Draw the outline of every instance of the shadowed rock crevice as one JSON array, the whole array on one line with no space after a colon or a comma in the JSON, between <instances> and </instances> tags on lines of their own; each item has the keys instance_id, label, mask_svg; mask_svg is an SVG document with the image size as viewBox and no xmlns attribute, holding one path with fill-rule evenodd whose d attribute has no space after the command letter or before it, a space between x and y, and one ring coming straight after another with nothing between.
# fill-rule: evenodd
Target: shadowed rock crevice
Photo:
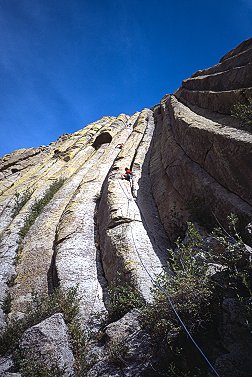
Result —
<instances>
[{"instance_id":1,"label":"shadowed rock crevice","mask_svg":"<svg viewBox=\"0 0 252 377\"><path fill-rule=\"evenodd\" d=\"M107 144L111 143L112 139L112 137L109 132L102 132L101 134L97 136L93 144L92 145L96 150L103 144Z\"/></svg>"},{"instance_id":2,"label":"shadowed rock crevice","mask_svg":"<svg viewBox=\"0 0 252 377\"><path fill-rule=\"evenodd\" d=\"M56 267L56 256L57 252L56 245L56 241L54 241L53 248L53 253L50 266L47 273L48 291L49 294L53 293L54 290L60 286L60 283Z\"/></svg>"},{"instance_id":3,"label":"shadowed rock crevice","mask_svg":"<svg viewBox=\"0 0 252 377\"><path fill-rule=\"evenodd\" d=\"M158 211L160 219L167 234L171 242L175 241L177 237L181 235L181 231L188 215L187 216L186 205L184 196L180 191L180 186L176 186L176 180L167 173L169 169L176 161L179 165L179 155L175 153L172 147L173 137L169 132L163 132L170 127L170 120L167 113L162 111L162 106L160 105L155 107L154 111L155 129L153 137L153 143L151 151L150 168L150 177L152 192ZM166 150L171 151L171 155L166 158Z\"/></svg>"},{"instance_id":4,"label":"shadowed rock crevice","mask_svg":"<svg viewBox=\"0 0 252 377\"><path fill-rule=\"evenodd\" d=\"M105 273L104 268L102 263L102 259L100 245L100 238L98 226L97 214L99 210L100 197L101 197L103 189L102 185L101 193L96 203L95 211L94 212L94 240L96 248L96 260L97 278L100 285L102 289L102 296L106 309L108 306L108 299L109 301L108 294L108 284Z\"/></svg>"},{"instance_id":5,"label":"shadowed rock crevice","mask_svg":"<svg viewBox=\"0 0 252 377\"><path fill-rule=\"evenodd\" d=\"M132 196L136 198L136 203L140 211L142 222L151 242L153 249L160 260L164 268L168 269L167 261L168 257L167 249L171 246L168 237L161 222L155 201L153 195L150 177L150 165L152 149L154 141L153 136L155 126L153 114L150 110L146 119L147 125L146 130L133 158L132 167L137 181L135 184L135 178L133 179L132 192ZM142 152L147 150L147 152Z\"/></svg>"},{"instance_id":6,"label":"shadowed rock crevice","mask_svg":"<svg viewBox=\"0 0 252 377\"><path fill-rule=\"evenodd\" d=\"M203 166L202 167L204 168L206 161L207 157L209 153L213 147L213 143L206 152L205 155L203 163Z\"/></svg>"}]
</instances>

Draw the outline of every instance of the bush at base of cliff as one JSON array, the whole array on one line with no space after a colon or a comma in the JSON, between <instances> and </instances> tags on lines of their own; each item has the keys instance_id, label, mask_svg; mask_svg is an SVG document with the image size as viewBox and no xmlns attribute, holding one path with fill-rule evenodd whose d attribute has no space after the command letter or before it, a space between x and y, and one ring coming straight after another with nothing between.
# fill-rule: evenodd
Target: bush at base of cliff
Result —
<instances>
[{"instance_id":1,"label":"bush at base of cliff","mask_svg":"<svg viewBox=\"0 0 252 377\"><path fill-rule=\"evenodd\" d=\"M26 314L23 318L10 321L5 331L0 334L0 353L5 353L16 346L20 337L25 330L58 312L64 313L65 322L71 322L76 316L78 312L78 303L76 299L76 289L71 289L66 292L57 289L50 295L44 295L33 293L31 302L27 306Z\"/></svg>"},{"instance_id":2,"label":"bush at base of cliff","mask_svg":"<svg viewBox=\"0 0 252 377\"><path fill-rule=\"evenodd\" d=\"M210 320L210 312L209 308L212 291L210 287L203 281L200 281L197 277L190 275L186 276L180 276L175 279L168 279L164 278L157 283L164 289L169 296L177 310L191 331L195 332L198 330ZM143 314L143 320L144 326L157 342L161 342L165 339L166 343L180 332L180 324L176 321L176 317L169 304L165 295L156 290L154 303L147 306L142 310Z\"/></svg>"},{"instance_id":3,"label":"bush at base of cliff","mask_svg":"<svg viewBox=\"0 0 252 377\"><path fill-rule=\"evenodd\" d=\"M19 362L19 372L21 373L22 377L63 377L67 374L65 374L65 370L60 368L56 365L50 366L52 367L47 367L45 363L38 362L34 360L29 360L25 359L25 360L20 359Z\"/></svg>"},{"instance_id":4,"label":"bush at base of cliff","mask_svg":"<svg viewBox=\"0 0 252 377\"><path fill-rule=\"evenodd\" d=\"M154 365L155 373L145 375L157 376L168 375L174 376L203 376L207 375L206 364L194 346L181 327L166 296L170 298L181 318L194 338L201 346L208 357L213 360L223 353L221 343L226 340L222 337L225 332L223 325L223 319L226 315L223 311L223 304L226 298L232 297L239 301L243 309L243 314L246 318L244 328L249 335L251 329L250 322L251 316L247 307L250 301L252 288L252 263L251 253L242 240L237 231L238 220L233 214L228 217L229 229L216 228L208 238L208 243L202 238L193 225L189 223L187 237L183 242L178 241L176 249L171 251L170 261L175 275L171 277L167 275L158 279L154 294L155 302L143 309L142 319L144 328L147 329L156 345L156 361ZM220 267L219 272L208 273L211 266ZM170 365L174 365L175 374L170 373ZM161 293L159 287L166 293Z\"/></svg>"},{"instance_id":5,"label":"bush at base of cliff","mask_svg":"<svg viewBox=\"0 0 252 377\"><path fill-rule=\"evenodd\" d=\"M177 247L174 251L170 250L170 259L174 274L173 276L163 275L157 279L154 291L154 300L153 304L147 305L142 311L142 323L144 328L148 331L156 345L157 355L159 360L158 367L160 375L165 371L172 376L201 376L200 372L195 372L194 370L198 362L197 357L192 356L194 351L193 347L188 340L187 336L183 331L179 322L170 304L169 299L186 325L191 334L196 335L201 332L204 333L207 327L213 320L211 313L215 298L213 285L206 276L207 264L202 262L203 246L203 240L193 224L188 222L187 243L177 240ZM174 372L172 375L172 365Z\"/></svg>"},{"instance_id":6,"label":"bush at base of cliff","mask_svg":"<svg viewBox=\"0 0 252 377\"><path fill-rule=\"evenodd\" d=\"M201 371L197 368L194 369L196 370L190 371L183 371L172 362L163 370L162 371L158 368L159 370L156 369L156 365L155 367L153 366L148 369L142 373L141 377L206 377L206 373L202 375Z\"/></svg>"},{"instance_id":7,"label":"bush at base of cliff","mask_svg":"<svg viewBox=\"0 0 252 377\"><path fill-rule=\"evenodd\" d=\"M44 374L36 374L36 371L40 369L40 365L36 362L22 359L19 350L18 344L21 337L25 330L37 324L56 313L63 313L64 319L68 327L71 339L71 345L75 360L75 377L82 377L86 372L86 362L85 358L86 354L87 334L82 330L78 319L79 309L79 301L76 288L72 288L65 291L57 288L51 295L33 293L32 298L32 302L28 304L25 316L21 319L11 321L4 332L0 333L0 354L4 355L8 352L14 352L17 369L21 371L24 377L37 376L61 376L63 372L59 369L57 369L59 374L54 374L56 366L49 368L43 366Z\"/></svg>"},{"instance_id":8,"label":"bush at base of cliff","mask_svg":"<svg viewBox=\"0 0 252 377\"><path fill-rule=\"evenodd\" d=\"M132 286L128 283L122 281L120 274L118 274L117 279L111 283L108 290L109 296L109 303L108 307L109 313L109 322L114 321L119 319L129 311L134 308L139 308L144 305L144 301L140 294L135 287Z\"/></svg>"}]
</instances>

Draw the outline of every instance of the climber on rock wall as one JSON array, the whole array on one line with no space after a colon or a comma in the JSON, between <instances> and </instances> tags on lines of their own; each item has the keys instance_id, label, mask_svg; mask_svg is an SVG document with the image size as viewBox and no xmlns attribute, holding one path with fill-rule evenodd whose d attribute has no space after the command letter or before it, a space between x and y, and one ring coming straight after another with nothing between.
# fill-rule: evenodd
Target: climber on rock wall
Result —
<instances>
[{"instance_id":1,"label":"climber on rock wall","mask_svg":"<svg viewBox=\"0 0 252 377\"><path fill-rule=\"evenodd\" d=\"M131 170L127 167L125 169L125 173L121 175L122 179L128 180L130 182L133 176L133 174Z\"/></svg>"},{"instance_id":2,"label":"climber on rock wall","mask_svg":"<svg viewBox=\"0 0 252 377\"><path fill-rule=\"evenodd\" d=\"M125 144L121 143L117 145L116 148L122 149L124 145Z\"/></svg>"}]
</instances>

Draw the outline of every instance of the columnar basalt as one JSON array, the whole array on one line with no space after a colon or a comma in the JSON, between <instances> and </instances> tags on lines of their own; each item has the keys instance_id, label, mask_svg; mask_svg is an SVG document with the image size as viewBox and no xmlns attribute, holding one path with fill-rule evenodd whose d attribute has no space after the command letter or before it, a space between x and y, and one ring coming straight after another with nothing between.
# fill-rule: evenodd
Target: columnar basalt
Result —
<instances>
[{"instance_id":1,"label":"columnar basalt","mask_svg":"<svg viewBox=\"0 0 252 377\"><path fill-rule=\"evenodd\" d=\"M205 70L196 72L191 78L183 81L181 88L172 95L164 97L159 106L156 106L154 111L157 127L157 136L154 142L151 170L154 192L162 220L168 233L172 233L174 229L174 222L170 220L175 210L182 218L187 219L188 204L193 197L207 204L206 209L214 214L224 226L228 214L234 212L242 219L244 225L251 220L251 175L250 162L252 150L252 141L251 134L241 128L238 120L230 116L231 110L236 103L240 101L244 104L251 95L251 77L252 73L251 58L251 43L248 41L232 51L231 56L227 55L215 66ZM166 189L160 191L157 185L157 176L155 170L157 165L160 165L161 175ZM154 146L160 144L160 151Z\"/></svg>"},{"instance_id":2,"label":"columnar basalt","mask_svg":"<svg viewBox=\"0 0 252 377\"><path fill-rule=\"evenodd\" d=\"M151 238L148 234L148 229L146 220L143 215L142 205L137 205L135 200L138 196L140 182L144 177L142 168L151 139L154 125L152 121L152 112L149 110L143 110L140 114L133 127L133 131L123 147L111 169L105 184L101 201L99 208L98 223L100 235L100 242L102 253L102 259L106 277L109 282L116 281L118 273L123 274L123 279L137 286L143 296L147 301L151 299L151 288L153 284L151 279L155 279L155 276L162 273L162 260L165 264L164 255L161 261L155 251L157 245L153 246ZM120 178L125 167L134 168L134 186L132 187L131 182Z\"/></svg>"},{"instance_id":3,"label":"columnar basalt","mask_svg":"<svg viewBox=\"0 0 252 377\"><path fill-rule=\"evenodd\" d=\"M183 235L187 220L192 218L190 204L195 200L206 216L212 216L226 229L228 216L232 211L240 218L242 230L249 242L249 233L245 229L252 217L252 177L251 173L252 133L245 130L237 119L231 116L233 106L239 102L246 104L252 95L252 40L248 40L229 52L215 66L197 72L183 82L181 87L172 95L166 95L159 104L129 116L124 114L114 117L105 117L72 134L65 134L47 146L19 150L0 158L0 332L16 320L26 317L35 293L49 295L59 288L65 292L74 287L79 300L78 331L82 334L87 331L93 335L83 349L86 359L84 376L135 376L134 371L143 372L152 365L152 345L149 337L140 326L140 312L134 308L116 322L108 324L111 309L108 292L111 286L133 287L143 302L153 303L153 288L158 277L174 274L167 260L170 256L169 251L178 235ZM54 313L25 331L19 346L30 352L37 342L30 335L42 328L46 335L42 348L58 355L58 367L63 367L64 351L68 354L65 376L70 374L79 362L73 360L76 355L71 349L73 329L69 323L65 324L64 313ZM224 356L216 351L217 363L225 377L236 367L237 375L245 375L232 344L224 339L218 341L228 350ZM13 372L13 363L4 358L0 366L0 376ZM146 338L146 353L137 358L135 346L143 347ZM133 178L130 182L122 176L126 167L132 170ZM129 344L126 352L118 340L122 338ZM106 326L102 340L99 332L106 321ZM229 329L231 339L238 320ZM234 298L226 297L222 304L231 302ZM250 334L245 339L250 348ZM55 323L60 323L61 332L55 327ZM52 339L55 332L59 340ZM247 359L243 364L250 368ZM227 314L232 317L231 308ZM159 354L153 360L157 361Z\"/></svg>"}]
</instances>

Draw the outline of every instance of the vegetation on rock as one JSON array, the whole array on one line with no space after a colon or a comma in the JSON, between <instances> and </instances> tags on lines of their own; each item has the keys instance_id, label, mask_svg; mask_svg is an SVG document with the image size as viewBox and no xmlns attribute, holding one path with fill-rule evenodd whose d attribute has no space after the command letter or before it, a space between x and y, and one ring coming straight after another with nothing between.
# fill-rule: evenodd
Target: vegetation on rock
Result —
<instances>
[{"instance_id":1,"label":"vegetation on rock","mask_svg":"<svg viewBox=\"0 0 252 377\"><path fill-rule=\"evenodd\" d=\"M188 223L187 236L184 241L178 240L176 249L171 251L170 261L174 274L173 276L164 275L158 278L154 290L154 302L142 309L142 320L143 326L150 334L156 345L156 351L159 362L154 366L157 371L156 376L160 376L169 371L171 376L206 376L206 366L202 361L181 327L167 299L168 296L190 332L198 342L204 345L211 358L211 349L217 348L216 342L219 342L220 336L217 332L217 328L222 330L222 312L221 308L223 300L227 297L233 297L242 305L244 313L247 319L247 332L249 332L251 320L249 309L251 305L251 294L252 272L251 255L237 231L237 218L233 215L229 215L229 221L230 227L229 231L219 228L214 229L207 241L203 238L192 223ZM210 265L220 266L222 271L209 273Z\"/></svg>"},{"instance_id":2,"label":"vegetation on rock","mask_svg":"<svg viewBox=\"0 0 252 377\"><path fill-rule=\"evenodd\" d=\"M19 366L19 370L22 376L27 377L64 377L65 375L65 370L64 368L60 368L55 364L54 364L50 367L47 366L45 362L39 362L35 360L27 359L23 359L18 355L16 353L16 362Z\"/></svg>"},{"instance_id":3,"label":"vegetation on rock","mask_svg":"<svg viewBox=\"0 0 252 377\"><path fill-rule=\"evenodd\" d=\"M44 207L48 204L55 194L60 188L64 183L64 179L60 178L51 184L44 194L40 199L36 200L31 209L30 213L25 219L24 225L23 226L20 230L19 235L20 233L21 238L24 238L35 221L42 211ZM20 208L21 204L24 203L24 200L28 200L29 195L27 194L23 197L23 201L21 198L20 204L15 208Z\"/></svg>"},{"instance_id":4,"label":"vegetation on rock","mask_svg":"<svg viewBox=\"0 0 252 377\"><path fill-rule=\"evenodd\" d=\"M108 307L109 313L109 321L113 321L117 320L127 313L130 310L134 308L140 308L144 305L144 301L137 289L128 283L122 281L120 273L117 278L114 282L112 282L108 290L109 294L109 303Z\"/></svg>"},{"instance_id":5,"label":"vegetation on rock","mask_svg":"<svg viewBox=\"0 0 252 377\"><path fill-rule=\"evenodd\" d=\"M20 211L23 207L29 200L31 197L33 193L30 189L26 189L24 193L21 194L17 192L15 194L15 205L13 209L12 217L14 218Z\"/></svg>"},{"instance_id":6,"label":"vegetation on rock","mask_svg":"<svg viewBox=\"0 0 252 377\"><path fill-rule=\"evenodd\" d=\"M231 111L232 116L233 116L239 119L241 122L242 127L243 127L248 130L251 130L252 122L252 97L250 97L249 99L248 97L247 103L241 103L241 102L234 105Z\"/></svg>"},{"instance_id":7,"label":"vegetation on rock","mask_svg":"<svg viewBox=\"0 0 252 377\"><path fill-rule=\"evenodd\" d=\"M33 293L31 302L27 306L26 314L20 319L10 321L5 331L0 334L0 354L4 355L8 352L14 352L16 362L16 366L21 372L24 377L39 376L41 375L50 377L57 376L61 376L63 372L55 364L50 368L44 365L39 375L35 373L40 370L40 363L34 360L30 362L22 357L18 344L21 337L24 331L56 313L62 313L67 324L71 337L71 343L75 360L75 377L82 376L86 368L85 351L87 340L87 334L81 328L78 317L79 311L79 302L76 289L71 289L64 291L60 289L56 289L53 293L49 295Z\"/></svg>"}]
</instances>

